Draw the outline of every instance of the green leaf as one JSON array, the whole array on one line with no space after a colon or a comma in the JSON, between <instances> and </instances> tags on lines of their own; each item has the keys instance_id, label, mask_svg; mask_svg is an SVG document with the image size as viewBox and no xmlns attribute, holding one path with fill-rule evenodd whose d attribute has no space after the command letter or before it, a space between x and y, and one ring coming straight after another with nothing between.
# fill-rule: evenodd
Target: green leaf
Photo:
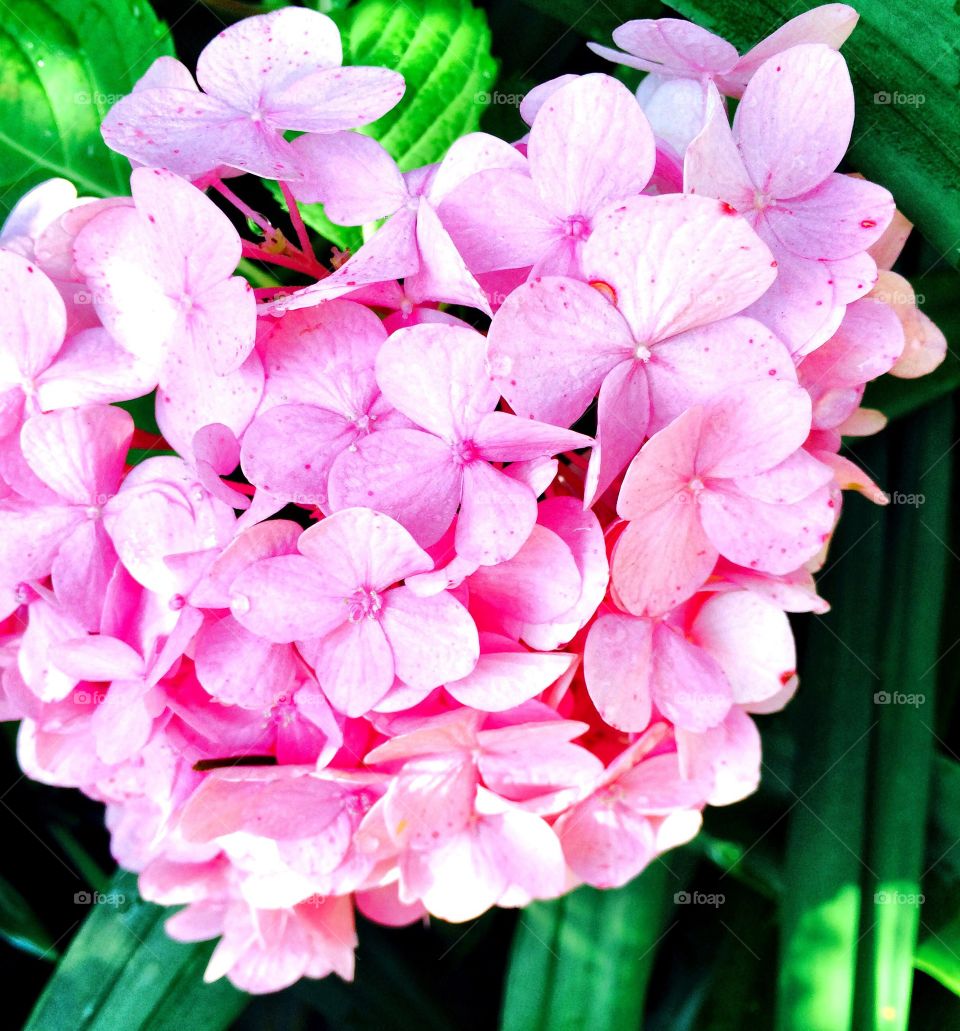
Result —
<instances>
[{"instance_id":1,"label":"green leaf","mask_svg":"<svg viewBox=\"0 0 960 1031\"><path fill-rule=\"evenodd\" d=\"M951 525L949 506L952 464L947 456L954 445L952 401L946 400L921 412L889 435L891 487L901 494L920 497L920 504L891 504L888 521L887 566L884 577L880 692L872 762L868 844L864 854L865 877L863 921L867 931L861 943L861 978L858 987L858 1027L868 1031L904 1031L908 1027L915 950L924 902L922 886L928 806L934 752L935 670L943 654L940 634L947 570L955 559L947 542Z\"/></svg>"},{"instance_id":2,"label":"green leaf","mask_svg":"<svg viewBox=\"0 0 960 1031\"><path fill-rule=\"evenodd\" d=\"M921 918L920 941L914 957L914 965L960 997L960 914L957 901L960 896L960 849L956 846L960 838L960 762L939 754L934 760L923 890L925 901Z\"/></svg>"},{"instance_id":3,"label":"green leaf","mask_svg":"<svg viewBox=\"0 0 960 1031\"><path fill-rule=\"evenodd\" d=\"M960 122L956 117L957 83L960 78L960 54L955 43L960 34L960 8L949 0L929 0L921 5L912 0L858 0L860 22L842 50L850 68L858 106L849 159L853 167L892 191L900 208L953 266L960 264ZM819 6L815 0L794 4L784 0L759 0L751 5L732 0L670 0L669 7L730 40L743 51L804 9Z\"/></svg>"},{"instance_id":4,"label":"green leaf","mask_svg":"<svg viewBox=\"0 0 960 1031\"><path fill-rule=\"evenodd\" d=\"M342 12L335 12L343 36L344 64L378 66L394 69L404 76L407 91L399 104L377 121L358 130L377 139L405 171L439 161L456 138L478 129L481 117L487 105L497 66L490 49L491 36L485 13L467 0L363 0ZM363 243L359 229L339 227L326 218L321 205L305 204L300 205L305 223L341 249L355 250ZM282 203L279 188L270 185L271 193Z\"/></svg>"},{"instance_id":5,"label":"green leaf","mask_svg":"<svg viewBox=\"0 0 960 1031\"><path fill-rule=\"evenodd\" d=\"M914 959L915 966L937 980L956 995L960 996L960 914L957 914L946 926L925 936L918 946Z\"/></svg>"},{"instance_id":6,"label":"green leaf","mask_svg":"<svg viewBox=\"0 0 960 1031\"><path fill-rule=\"evenodd\" d=\"M128 192L129 161L105 147L100 134L100 122L117 98L126 94L156 57L173 53L170 35L145 0L17 0L16 4L5 7L0 30L0 98L5 113L0 131L0 212L6 213L23 193L43 180L58 175L74 182L82 194L101 196Z\"/></svg>"},{"instance_id":7,"label":"green leaf","mask_svg":"<svg viewBox=\"0 0 960 1031\"><path fill-rule=\"evenodd\" d=\"M121 872L114 878L107 893L97 896L83 892L74 897L79 914L90 908L84 923L56 968L25 1027L25 1031L118 1031L218 1031L229 1026L248 1002L248 997L222 980L208 986L201 980L213 943L183 944L169 939L162 925L170 910L141 900L137 892L135 875Z\"/></svg>"},{"instance_id":8,"label":"green leaf","mask_svg":"<svg viewBox=\"0 0 960 1031\"><path fill-rule=\"evenodd\" d=\"M26 900L15 887L4 878L0 876L0 937L12 945L37 957L52 960L56 958L57 954L53 947L53 942Z\"/></svg>"},{"instance_id":9,"label":"green leaf","mask_svg":"<svg viewBox=\"0 0 960 1031\"><path fill-rule=\"evenodd\" d=\"M777 1031L840 1031L851 1028L861 901L859 856L864 838L869 744L875 713L871 697L879 688L879 638L884 612L884 512L858 497L849 495L819 583L833 611L812 621L801 661L801 689L791 704L790 716L798 746L793 788L786 803L789 814L783 893L780 906L782 958L778 974ZM873 474L885 482L883 441L869 441L863 455Z\"/></svg>"},{"instance_id":10,"label":"green leaf","mask_svg":"<svg viewBox=\"0 0 960 1031\"><path fill-rule=\"evenodd\" d=\"M511 952L501 1023L502 1031L547 1031L588 1028L592 1031L618 1031L639 1026L657 946L666 932L675 892L692 866L692 857L686 853L670 853L661 861L654 861L637 879L617 890L598 890L585 886L555 901L533 903L521 912Z\"/></svg>"}]
</instances>

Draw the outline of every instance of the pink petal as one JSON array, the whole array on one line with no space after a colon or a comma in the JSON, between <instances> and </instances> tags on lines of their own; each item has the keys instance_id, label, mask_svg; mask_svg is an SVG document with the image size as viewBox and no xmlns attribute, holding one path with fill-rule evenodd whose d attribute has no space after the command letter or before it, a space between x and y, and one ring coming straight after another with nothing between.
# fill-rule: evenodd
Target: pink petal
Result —
<instances>
[{"instance_id":1,"label":"pink petal","mask_svg":"<svg viewBox=\"0 0 960 1031\"><path fill-rule=\"evenodd\" d=\"M123 475L124 465L134 428L132 417L123 410L112 406L100 405L59 411L33 417L26 422L21 432L21 445L25 458L35 473L59 495L69 502L100 507L115 493Z\"/></svg>"},{"instance_id":2,"label":"pink petal","mask_svg":"<svg viewBox=\"0 0 960 1031\"><path fill-rule=\"evenodd\" d=\"M753 319L740 316L733 317L680 334L655 346L646 367L650 390L652 413L651 432L659 430L689 407L707 402L729 387L770 379L795 380L796 372L788 350L765 326Z\"/></svg>"},{"instance_id":3,"label":"pink petal","mask_svg":"<svg viewBox=\"0 0 960 1031\"><path fill-rule=\"evenodd\" d=\"M398 429L373 433L357 442L356 449L342 451L331 468L328 486L329 503L334 510L356 506L370 506L398 521L409 531L420 546L427 547L439 540L452 521L461 498L463 470L454 463L450 448L435 436L418 430Z\"/></svg>"},{"instance_id":4,"label":"pink petal","mask_svg":"<svg viewBox=\"0 0 960 1031\"><path fill-rule=\"evenodd\" d=\"M646 366L632 358L615 367L604 379L599 396L597 442L591 454L584 491L584 503L589 505L602 495L638 452L648 432L650 408L648 372Z\"/></svg>"},{"instance_id":5,"label":"pink petal","mask_svg":"<svg viewBox=\"0 0 960 1031\"><path fill-rule=\"evenodd\" d=\"M654 632L651 688L653 699L659 711L678 727L699 732L723 722L734 700L732 690L719 663L707 652L686 640L678 631L664 624L658 624Z\"/></svg>"},{"instance_id":6,"label":"pink petal","mask_svg":"<svg viewBox=\"0 0 960 1031\"><path fill-rule=\"evenodd\" d=\"M580 597L581 577L570 549L556 533L544 526L534 525L524 544L513 557L495 564L481 566L469 579L470 586L484 601L512 619L535 623L545 623L567 611Z\"/></svg>"},{"instance_id":7,"label":"pink petal","mask_svg":"<svg viewBox=\"0 0 960 1031\"><path fill-rule=\"evenodd\" d=\"M378 392L373 370L376 356L387 336L381 320L368 308L348 300L335 300L316 307L292 311L283 317L268 338L265 357L266 383L266 399L275 404L308 404L339 413L349 420L369 410Z\"/></svg>"},{"instance_id":8,"label":"pink petal","mask_svg":"<svg viewBox=\"0 0 960 1031\"><path fill-rule=\"evenodd\" d=\"M174 364L167 372L157 394L156 417L163 436L180 454L189 455L194 434L200 429L213 422L225 425L240 439L249 424L262 396L264 379L262 363L257 353L252 353L240 368L226 375L218 375L204 352L192 355L190 363Z\"/></svg>"},{"instance_id":9,"label":"pink petal","mask_svg":"<svg viewBox=\"0 0 960 1031\"><path fill-rule=\"evenodd\" d=\"M681 767L687 777L711 783L712 787L706 800L709 805L727 805L745 798L755 790L760 780L761 752L760 735L753 721L739 707L733 707L723 724L700 734L690 733L678 727L676 734Z\"/></svg>"},{"instance_id":10,"label":"pink petal","mask_svg":"<svg viewBox=\"0 0 960 1031\"><path fill-rule=\"evenodd\" d=\"M0 502L0 580L13 585L21 581L41 579L50 573L55 557L72 532L86 517L82 508L53 505L38 505L34 503L9 500Z\"/></svg>"},{"instance_id":11,"label":"pink petal","mask_svg":"<svg viewBox=\"0 0 960 1031\"><path fill-rule=\"evenodd\" d=\"M462 466L463 484L461 510L457 521L455 542L458 555L485 565L497 564L515 556L528 538L536 521L536 498L530 488L508 476L481 459Z\"/></svg>"},{"instance_id":12,"label":"pink petal","mask_svg":"<svg viewBox=\"0 0 960 1031\"><path fill-rule=\"evenodd\" d=\"M558 453L589 447L593 442L591 437L569 430L560 429L553 425L519 417L505 412L494 411L482 416L471 437L479 455L489 462L525 461L551 456Z\"/></svg>"},{"instance_id":13,"label":"pink petal","mask_svg":"<svg viewBox=\"0 0 960 1031\"><path fill-rule=\"evenodd\" d=\"M377 141L360 133L339 132L321 135L306 134L293 142L304 171L304 180L292 187L297 200L323 203L325 212L332 221L342 225L361 225L394 212L405 203L409 195L403 179L395 162Z\"/></svg>"},{"instance_id":14,"label":"pink petal","mask_svg":"<svg viewBox=\"0 0 960 1031\"><path fill-rule=\"evenodd\" d=\"M79 681L97 682L140 678L144 672L144 661L141 655L126 643L113 637L99 634L55 643L51 651L51 658L56 665Z\"/></svg>"},{"instance_id":15,"label":"pink petal","mask_svg":"<svg viewBox=\"0 0 960 1031\"><path fill-rule=\"evenodd\" d=\"M630 809L622 803L595 795L564 813L555 825L567 863L576 875L587 883L600 888L619 887L635 877L653 857L655 852L653 826L648 818Z\"/></svg>"},{"instance_id":16,"label":"pink petal","mask_svg":"<svg viewBox=\"0 0 960 1031\"><path fill-rule=\"evenodd\" d=\"M621 83L606 74L588 74L580 77L556 90L542 106L533 125L528 145L530 171L545 205L557 217L579 216L589 218L607 203L640 193L648 182L654 166L655 146L652 132L646 118L630 91Z\"/></svg>"},{"instance_id":17,"label":"pink petal","mask_svg":"<svg viewBox=\"0 0 960 1031\"><path fill-rule=\"evenodd\" d=\"M240 21L219 32L202 51L197 62L197 80L204 90L241 108L254 111L263 100L282 88L305 71L341 65L342 53L339 30L330 18L308 10L289 8Z\"/></svg>"},{"instance_id":18,"label":"pink petal","mask_svg":"<svg viewBox=\"0 0 960 1031\"><path fill-rule=\"evenodd\" d=\"M473 329L442 324L424 324L398 330L385 341L376 359L376 377L384 396L392 405L419 426L449 440L459 436L470 436L478 420L496 407L499 394L487 371L487 346L484 337Z\"/></svg>"},{"instance_id":19,"label":"pink petal","mask_svg":"<svg viewBox=\"0 0 960 1031\"><path fill-rule=\"evenodd\" d=\"M685 412L666 427L650 438L631 463L624 478L617 504L617 511L621 518L632 520L655 513L665 506L673 504L695 474L700 439L703 429L703 409L696 407Z\"/></svg>"},{"instance_id":20,"label":"pink petal","mask_svg":"<svg viewBox=\"0 0 960 1031\"><path fill-rule=\"evenodd\" d=\"M138 359L118 345L106 331L100 328L91 328L75 334L66 342L54 361L37 379L37 397L41 407L45 410L95 403L109 403L143 397L156 387L156 367Z\"/></svg>"},{"instance_id":21,"label":"pink petal","mask_svg":"<svg viewBox=\"0 0 960 1031\"><path fill-rule=\"evenodd\" d=\"M745 165L756 188L771 198L793 198L817 186L836 168L848 147L854 120L854 98L846 62L837 52L822 44L802 44L766 60L754 74L738 107L734 123L734 131Z\"/></svg>"},{"instance_id":22,"label":"pink petal","mask_svg":"<svg viewBox=\"0 0 960 1031\"><path fill-rule=\"evenodd\" d=\"M285 405L271 408L255 419L244 434L242 449L242 469L250 482L288 501L303 505L328 506L327 481L331 467L336 457L357 439L357 430L339 413L308 405ZM295 452L289 446L291 441L299 442Z\"/></svg>"},{"instance_id":23,"label":"pink petal","mask_svg":"<svg viewBox=\"0 0 960 1031\"><path fill-rule=\"evenodd\" d=\"M343 67L318 70L302 76L264 98L267 118L274 125L287 129L319 133L329 133L369 124L395 107L403 97L405 84L401 74L381 67Z\"/></svg>"},{"instance_id":24,"label":"pink petal","mask_svg":"<svg viewBox=\"0 0 960 1031\"><path fill-rule=\"evenodd\" d=\"M318 648L315 668L321 687L333 706L348 717L357 717L365 714L388 692L394 681L395 667L391 648L380 622L370 619L362 619L355 623L345 623L325 636Z\"/></svg>"},{"instance_id":25,"label":"pink petal","mask_svg":"<svg viewBox=\"0 0 960 1031\"><path fill-rule=\"evenodd\" d=\"M32 262L12 252L0 250L0 364L0 382L6 384L32 379L48 367L62 344L66 328L66 314L63 300L51 281Z\"/></svg>"},{"instance_id":26,"label":"pink petal","mask_svg":"<svg viewBox=\"0 0 960 1031\"><path fill-rule=\"evenodd\" d=\"M709 598L698 613L691 629L693 639L719 662L733 691L733 701L740 705L763 701L778 694L795 673L796 659L794 640L787 617L778 606L749 591L732 591Z\"/></svg>"},{"instance_id":27,"label":"pink petal","mask_svg":"<svg viewBox=\"0 0 960 1031\"><path fill-rule=\"evenodd\" d=\"M590 697L605 722L618 729L631 732L643 730L649 725L652 711L650 682L652 667L653 624L648 620L620 614L601 615L589 630L584 651L584 677Z\"/></svg>"},{"instance_id":28,"label":"pink petal","mask_svg":"<svg viewBox=\"0 0 960 1031\"><path fill-rule=\"evenodd\" d=\"M586 278L609 284L637 342L655 341L736 314L765 292L776 276L771 253L750 227L718 201L693 195L665 195L654 197L632 197L601 215L583 250L583 266Z\"/></svg>"},{"instance_id":29,"label":"pink petal","mask_svg":"<svg viewBox=\"0 0 960 1031\"><path fill-rule=\"evenodd\" d=\"M643 70L666 74L675 74L693 78L699 72L714 74L728 72L736 63L739 58L734 47L720 37L695 24L681 19L664 18L655 20L651 19L632 20L618 27L613 34L615 44L636 59L625 63Z\"/></svg>"},{"instance_id":30,"label":"pink petal","mask_svg":"<svg viewBox=\"0 0 960 1031\"><path fill-rule=\"evenodd\" d=\"M332 275L277 302L276 309L281 312L306 307L347 294L359 287L395 280L416 273L421 263L416 238L416 210L412 207L403 207L387 220L353 256Z\"/></svg>"},{"instance_id":31,"label":"pink petal","mask_svg":"<svg viewBox=\"0 0 960 1031\"><path fill-rule=\"evenodd\" d=\"M332 581L350 591L361 585L374 590L382 590L411 575L432 569L432 560L416 543L408 531L388 517L365 507L340 510L304 532L298 542L299 551L314 561Z\"/></svg>"},{"instance_id":32,"label":"pink petal","mask_svg":"<svg viewBox=\"0 0 960 1031\"><path fill-rule=\"evenodd\" d=\"M814 259L843 259L862 252L878 240L891 220L895 209L893 197L883 187L865 180L832 173L813 189L791 200L767 209L764 216L770 230L784 246L799 256Z\"/></svg>"},{"instance_id":33,"label":"pink petal","mask_svg":"<svg viewBox=\"0 0 960 1031\"><path fill-rule=\"evenodd\" d=\"M835 513L829 488L824 486L802 501L791 504L773 504L750 498L735 490L724 488L706 492L701 496L700 515L706 535L720 553L739 565L777 574L789 573L813 557L822 547L833 527Z\"/></svg>"},{"instance_id":34,"label":"pink petal","mask_svg":"<svg viewBox=\"0 0 960 1031\"><path fill-rule=\"evenodd\" d=\"M277 695L290 688L296 672L296 662L293 649L286 645L274 644L252 633L228 615L218 620L205 622L197 637L194 650L197 677L207 692L223 702L254 708L269 708Z\"/></svg>"},{"instance_id":35,"label":"pink petal","mask_svg":"<svg viewBox=\"0 0 960 1031\"><path fill-rule=\"evenodd\" d=\"M445 687L449 694L463 705L490 712L505 711L537 696L562 676L570 667L574 657L567 654L529 652L508 639L498 637L495 644L490 645L494 650L482 652L474 670L463 678L446 682Z\"/></svg>"},{"instance_id":36,"label":"pink petal","mask_svg":"<svg viewBox=\"0 0 960 1031\"><path fill-rule=\"evenodd\" d=\"M809 433L811 422L810 397L802 388L786 380L771 379L766 382L759 382L730 388L703 409L703 420L696 466L698 474L713 477L735 477L760 473L778 464L801 446Z\"/></svg>"},{"instance_id":37,"label":"pink petal","mask_svg":"<svg viewBox=\"0 0 960 1031\"><path fill-rule=\"evenodd\" d=\"M574 605L545 624L526 623L521 631L521 637L532 647L542 651L552 651L569 642L594 614L605 596L609 581L609 568L602 528L596 516L573 497L553 497L541 502L538 507L538 524L556 533L569 547L581 577L581 593Z\"/></svg>"},{"instance_id":38,"label":"pink petal","mask_svg":"<svg viewBox=\"0 0 960 1031\"><path fill-rule=\"evenodd\" d=\"M396 676L406 684L419 689L432 689L450 680L458 680L473 671L479 657L479 644L476 626L466 609L454 598L446 592L427 597L418 597L406 588L402 587L385 594L382 616L382 625L394 657Z\"/></svg>"},{"instance_id":39,"label":"pink petal","mask_svg":"<svg viewBox=\"0 0 960 1031\"><path fill-rule=\"evenodd\" d=\"M99 629L108 585L118 561L117 554L100 520L88 519L78 525L64 542L51 567L52 587L59 603L89 630Z\"/></svg>"},{"instance_id":40,"label":"pink petal","mask_svg":"<svg viewBox=\"0 0 960 1031\"><path fill-rule=\"evenodd\" d=\"M708 579L719 553L704 531L698 506L689 495L679 494L673 503L645 514L631 521L614 548L611 567L613 585L620 604L632 613L654 615L665 613L692 595Z\"/></svg>"},{"instance_id":41,"label":"pink petal","mask_svg":"<svg viewBox=\"0 0 960 1031\"><path fill-rule=\"evenodd\" d=\"M597 290L571 279L548 277L525 284L511 292L493 319L488 336L490 363L500 390L518 415L568 426L583 414L594 398L605 376L617 363L632 355L635 345L629 329L619 312Z\"/></svg>"},{"instance_id":42,"label":"pink petal","mask_svg":"<svg viewBox=\"0 0 960 1031\"><path fill-rule=\"evenodd\" d=\"M517 148L494 136L481 132L473 132L461 137L452 144L429 181L425 194L432 206L439 205L454 188L477 172L495 168L525 169L528 163Z\"/></svg>"},{"instance_id":43,"label":"pink petal","mask_svg":"<svg viewBox=\"0 0 960 1031\"><path fill-rule=\"evenodd\" d=\"M831 468L802 448L772 468L753 477L738 477L735 482L738 490L749 497L777 504L790 504L801 501L832 481Z\"/></svg>"},{"instance_id":44,"label":"pink petal","mask_svg":"<svg viewBox=\"0 0 960 1031\"><path fill-rule=\"evenodd\" d=\"M449 193L440 205L438 214L469 269L475 274L506 269L530 267L560 237L560 233L545 206L533 181L525 171L513 168L486 170L473 175Z\"/></svg>"},{"instance_id":45,"label":"pink petal","mask_svg":"<svg viewBox=\"0 0 960 1031\"><path fill-rule=\"evenodd\" d=\"M421 199L417 213L417 243L420 255L420 269L404 281L404 288L413 301L436 301L473 306L488 315L492 314L485 292L471 273L429 201Z\"/></svg>"},{"instance_id":46,"label":"pink petal","mask_svg":"<svg viewBox=\"0 0 960 1031\"><path fill-rule=\"evenodd\" d=\"M801 13L784 24L742 56L734 68L725 79L729 84L738 83L740 88L728 89L728 95L735 97L741 95L743 87L763 62L795 46L805 43L821 43L838 50L855 28L860 14L853 8L843 3L832 3L819 6Z\"/></svg>"},{"instance_id":47,"label":"pink petal","mask_svg":"<svg viewBox=\"0 0 960 1031\"><path fill-rule=\"evenodd\" d=\"M236 620L244 627L267 640L278 644L324 636L347 621L348 615L343 593L338 591L331 577L310 559L299 554L264 559L247 568L233 581L231 609Z\"/></svg>"}]
</instances>

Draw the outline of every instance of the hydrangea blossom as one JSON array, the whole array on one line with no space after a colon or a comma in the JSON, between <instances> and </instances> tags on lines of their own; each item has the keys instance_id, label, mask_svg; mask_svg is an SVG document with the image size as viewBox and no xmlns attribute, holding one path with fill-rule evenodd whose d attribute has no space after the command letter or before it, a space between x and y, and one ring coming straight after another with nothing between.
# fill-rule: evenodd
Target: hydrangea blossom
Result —
<instances>
[{"instance_id":1,"label":"hydrangea blossom","mask_svg":"<svg viewBox=\"0 0 960 1031\"><path fill-rule=\"evenodd\" d=\"M788 612L824 612L814 581L849 487L883 503L882 488L841 452L842 436L880 430L884 416L861 407L866 382L885 373L920 376L942 360L946 342L891 267L910 230L883 187L838 170L850 137L854 103L840 46L857 19L845 5L829 5L796 18L744 55L700 27L674 20L628 22L600 54L650 72L636 96L607 75L562 76L531 91L521 107L530 135L514 143L467 133L438 164L403 173L377 141L350 131L385 113L403 93L399 75L383 69L342 68L339 34L326 15L291 7L229 27L201 53L196 74L162 57L104 120L104 139L133 162L129 197L83 200L57 179L22 198L0 239L0 714L20 721L18 757L26 774L103 800L117 862L138 873L143 896L180 909L166 925L179 940L219 939L206 974L254 992L274 991L303 977L353 976L356 911L391 927L433 916L458 922L586 885L615 887L697 832L705 806L733 804L758 786L762 716L787 704L799 682ZM318 258L296 201L323 201L329 217L369 228L356 254ZM281 182L297 245L222 182L248 174ZM277 284L252 289L237 269L244 256L275 264ZM241 237L222 205L260 227L259 240ZM136 404L137 425L120 403L153 403L160 436ZM732 126L723 96L741 98Z\"/></svg>"}]
</instances>

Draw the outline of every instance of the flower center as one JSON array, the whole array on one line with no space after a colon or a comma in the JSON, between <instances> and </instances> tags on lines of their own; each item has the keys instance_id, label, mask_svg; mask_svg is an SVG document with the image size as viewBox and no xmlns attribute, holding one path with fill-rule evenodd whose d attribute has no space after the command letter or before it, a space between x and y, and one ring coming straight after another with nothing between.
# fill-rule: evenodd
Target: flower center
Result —
<instances>
[{"instance_id":1,"label":"flower center","mask_svg":"<svg viewBox=\"0 0 960 1031\"><path fill-rule=\"evenodd\" d=\"M635 357L638 361L643 362L649 361L652 355L652 351L648 345L644 343L638 343L635 349Z\"/></svg>"},{"instance_id":2,"label":"flower center","mask_svg":"<svg viewBox=\"0 0 960 1031\"><path fill-rule=\"evenodd\" d=\"M467 465L477 460L480 456L477 448L475 444L472 440L463 440L456 443L453 449L455 461L461 465Z\"/></svg>"},{"instance_id":3,"label":"flower center","mask_svg":"<svg viewBox=\"0 0 960 1031\"><path fill-rule=\"evenodd\" d=\"M364 619L377 619L382 607L382 599L376 591L365 587L359 587L349 596L343 600L348 609L348 620L352 623L357 623Z\"/></svg>"},{"instance_id":4,"label":"flower center","mask_svg":"<svg viewBox=\"0 0 960 1031\"><path fill-rule=\"evenodd\" d=\"M569 216L564 222L563 225L564 234L568 237L575 239L584 239L590 234L590 225L588 219L580 215Z\"/></svg>"},{"instance_id":5,"label":"flower center","mask_svg":"<svg viewBox=\"0 0 960 1031\"><path fill-rule=\"evenodd\" d=\"M694 477L687 483L687 489L695 496L701 494L705 488L704 482L698 477Z\"/></svg>"}]
</instances>

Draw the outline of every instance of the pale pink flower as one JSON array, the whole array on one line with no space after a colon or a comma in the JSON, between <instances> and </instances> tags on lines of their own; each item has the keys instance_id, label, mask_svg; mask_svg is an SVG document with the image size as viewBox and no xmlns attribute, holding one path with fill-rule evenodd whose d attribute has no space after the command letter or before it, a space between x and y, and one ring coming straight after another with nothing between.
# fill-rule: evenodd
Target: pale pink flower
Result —
<instances>
[{"instance_id":1,"label":"pale pink flower","mask_svg":"<svg viewBox=\"0 0 960 1031\"><path fill-rule=\"evenodd\" d=\"M360 716L377 703L393 685L395 678L416 687L431 688L466 675L475 667L480 652L476 628L463 606L446 592L425 599L396 584L408 575L431 568L432 562L402 526L385 516L366 509L344 509L303 533L298 542L299 555L273 557L255 563L234 581L232 611L239 623L276 644L300 640L328 698L337 709L349 716Z\"/></svg>"},{"instance_id":2,"label":"pale pink flower","mask_svg":"<svg viewBox=\"0 0 960 1031\"><path fill-rule=\"evenodd\" d=\"M354 449L341 452L331 470L328 491L332 508L366 504L390 515L404 525L422 546L438 541L457 514L456 553L484 564L492 564L518 553L536 521L536 497L531 489L494 467L493 462L524 461L591 444L590 437L495 410L501 393L488 372L486 340L474 330L439 324L415 326L397 331L383 344L376 361L377 382L385 399L418 428L382 430L358 440Z\"/></svg>"},{"instance_id":3,"label":"pale pink flower","mask_svg":"<svg viewBox=\"0 0 960 1031\"><path fill-rule=\"evenodd\" d=\"M402 76L382 68L342 67L341 37L335 23L324 14L295 7L245 19L225 29L202 50L197 65L197 79L204 92L198 91L186 69L169 67L113 106L101 128L109 147L143 164L165 167L193 178L224 164L268 179L298 179L301 173L293 146L283 138L284 129L326 134L369 123L391 109L404 94Z\"/></svg>"}]
</instances>

